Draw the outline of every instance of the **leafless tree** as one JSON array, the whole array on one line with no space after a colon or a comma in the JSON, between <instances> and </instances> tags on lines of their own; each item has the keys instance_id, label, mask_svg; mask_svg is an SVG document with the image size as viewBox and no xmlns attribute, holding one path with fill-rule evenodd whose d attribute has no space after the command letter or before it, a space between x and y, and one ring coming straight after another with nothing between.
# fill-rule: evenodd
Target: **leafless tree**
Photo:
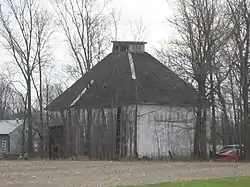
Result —
<instances>
[{"instance_id":1,"label":"leafless tree","mask_svg":"<svg viewBox=\"0 0 250 187\"><path fill-rule=\"evenodd\" d=\"M111 38L116 41L118 40L118 35L119 27L121 16L121 10L118 11L113 9L111 13L112 19L113 24L112 24L114 28L114 36Z\"/></svg>"},{"instance_id":2,"label":"leafless tree","mask_svg":"<svg viewBox=\"0 0 250 187\"><path fill-rule=\"evenodd\" d=\"M105 11L107 5L107 1L91 0L81 0L79 1L75 0L61 1L57 0L52 2L57 13L59 22L64 32L71 51L73 57L76 63L76 66L70 66L69 68L73 74L77 74L76 77L78 78L82 76L104 55L107 49L108 34L109 18Z\"/></svg>"},{"instance_id":3,"label":"leafless tree","mask_svg":"<svg viewBox=\"0 0 250 187\"><path fill-rule=\"evenodd\" d=\"M229 77L231 72L233 68L233 62L232 57L230 53L232 52L231 46L232 46L230 41L228 40L226 45L225 45L218 51L216 56L213 61L210 73L210 94L212 103L214 103L212 107L212 112L213 120L217 117L214 115L221 115L219 114L215 114L216 107L217 108L218 108L222 114L223 118L223 124L225 124L225 126L223 126L226 131L224 131L223 139L223 143L225 144L229 144L234 142L232 135L233 135L231 131L233 125L230 119L230 113L228 109L229 108L227 92L224 91L227 86L228 88L229 82ZM232 31L229 27L228 30L229 34L230 32L230 39L232 35ZM228 22L231 20L227 18ZM217 126L219 125L218 123Z\"/></svg>"},{"instance_id":4,"label":"leafless tree","mask_svg":"<svg viewBox=\"0 0 250 187\"><path fill-rule=\"evenodd\" d=\"M68 69L71 75L77 78L83 76L86 72L90 71L91 67L98 62L99 62L104 55L108 47L107 42L109 42L109 31L110 22L109 15L105 12L108 2L104 1L94 0L75 0L61 1L57 0L52 2L57 13L59 22L64 32L71 51L73 57L76 63L77 64L73 66L69 64ZM86 139L88 147L88 152L90 152L90 138L91 128L92 110L88 108L87 117L87 128ZM90 82L88 88L91 84Z\"/></svg>"},{"instance_id":5,"label":"leafless tree","mask_svg":"<svg viewBox=\"0 0 250 187\"><path fill-rule=\"evenodd\" d=\"M35 23L34 23L36 27L35 34L35 40L37 49L37 59L36 59L38 66L39 87L36 83L35 76L36 71L35 70L32 74L32 82L36 92L38 101L39 103L39 134L38 132L40 139L40 154L42 158L44 154L44 118L45 116L43 111L44 105L44 99L43 95L44 91L43 81L44 79L43 75L50 72L46 71L46 68L47 70L50 64L51 66L51 60L52 60L50 52L49 40L54 32L55 31L52 22L53 19L51 13L45 10L40 10L40 12L36 15L35 19Z\"/></svg>"},{"instance_id":6,"label":"leafless tree","mask_svg":"<svg viewBox=\"0 0 250 187\"><path fill-rule=\"evenodd\" d=\"M36 42L37 36L37 26L36 22L40 11L41 5L39 5L37 1L31 0L4 0L1 2L0 15L0 26L2 39L2 43L6 50L10 53L13 58L14 63L18 66L21 73L24 79L26 84L27 94L27 118L29 131L28 132L28 153L31 154L33 153L32 120L32 74L38 65L38 52L39 47Z\"/></svg>"},{"instance_id":7,"label":"leafless tree","mask_svg":"<svg viewBox=\"0 0 250 187\"><path fill-rule=\"evenodd\" d=\"M8 115L10 111L9 112L9 107L7 106L9 106L12 94L12 91L9 85L9 84L8 80L4 77L5 76L1 74L0 77L0 120L4 120L4 119L8 118Z\"/></svg>"},{"instance_id":8,"label":"leafless tree","mask_svg":"<svg viewBox=\"0 0 250 187\"><path fill-rule=\"evenodd\" d=\"M131 20L129 22L129 27L131 31L132 36L134 41L140 41L145 40L147 28L144 23L142 17L139 18L141 19Z\"/></svg>"},{"instance_id":9,"label":"leafless tree","mask_svg":"<svg viewBox=\"0 0 250 187\"><path fill-rule=\"evenodd\" d=\"M173 18L169 20L175 28L178 33L178 38L171 42L172 48L172 53L165 53L165 61L171 65L174 66L177 71L181 72L191 79L195 80L195 84L194 84L199 92L199 103L197 107L197 115L195 135L194 146L194 153L197 157L200 152L206 158L206 135L207 107L208 109L207 97L210 93L206 86L209 81L208 76L211 73L210 81L213 81L213 72L212 68L217 54L221 47L225 45L228 40L229 35L226 30L228 27L228 23L223 21L225 19L225 15L220 12L224 12L220 1L214 0L190 0L186 1L182 0L177 0L177 10ZM216 135L215 126L215 121L213 121L213 135ZM157 51L162 55L164 54L164 50ZM215 150L215 143L213 143L213 150ZM213 83L211 87L214 87Z\"/></svg>"},{"instance_id":10,"label":"leafless tree","mask_svg":"<svg viewBox=\"0 0 250 187\"><path fill-rule=\"evenodd\" d=\"M235 46L236 50L235 49L234 53L236 57L235 67L238 69L239 75L240 90L242 94L241 97L242 104L243 102L242 109L242 115L241 138L241 142L245 145L244 147L245 159L250 159L250 149L246 145L250 142L249 135L249 105L248 101L249 95L249 65L250 43L250 2L246 0L235 0L231 1L227 0L227 2L229 9L229 13L232 17L233 37L233 41L235 42Z\"/></svg>"}]
</instances>

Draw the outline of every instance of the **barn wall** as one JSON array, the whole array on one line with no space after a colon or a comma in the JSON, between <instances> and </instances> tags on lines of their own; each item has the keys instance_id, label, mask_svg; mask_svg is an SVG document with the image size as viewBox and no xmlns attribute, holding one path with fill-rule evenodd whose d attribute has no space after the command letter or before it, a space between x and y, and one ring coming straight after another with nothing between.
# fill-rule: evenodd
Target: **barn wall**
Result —
<instances>
[{"instance_id":1,"label":"barn wall","mask_svg":"<svg viewBox=\"0 0 250 187\"><path fill-rule=\"evenodd\" d=\"M115 154L116 126L116 110L106 109L104 109L104 116L102 115L102 111L100 110L93 110L93 122L91 128L91 154L92 158L105 159L107 159L114 158Z\"/></svg>"},{"instance_id":2,"label":"barn wall","mask_svg":"<svg viewBox=\"0 0 250 187\"><path fill-rule=\"evenodd\" d=\"M91 152L92 158L108 159L112 159L118 156L116 152L116 141L117 117L117 113L116 109L104 109L104 115L105 113L104 119L100 110L93 110L93 123L91 131ZM119 157L122 158L126 157L132 154L132 149L133 139L133 129L130 128L134 126L134 107L122 107L121 111L120 124L120 135L119 133L120 140L119 153Z\"/></svg>"},{"instance_id":3,"label":"barn wall","mask_svg":"<svg viewBox=\"0 0 250 187\"><path fill-rule=\"evenodd\" d=\"M182 156L186 156L191 155L193 147L193 142L194 132L193 128L195 123L194 111L193 108L173 107L149 105L142 105L138 107L138 154L142 156L167 156L169 150L174 155Z\"/></svg>"},{"instance_id":4,"label":"barn wall","mask_svg":"<svg viewBox=\"0 0 250 187\"><path fill-rule=\"evenodd\" d=\"M187 156L191 155L193 148L194 129L195 119L193 108L183 107L173 107L150 105L140 105L138 108L137 120L138 130L137 142L138 140L138 156L152 156L156 157L161 156L168 156L168 151L171 151L172 155ZM91 153L92 157L105 158L112 158L115 156L116 128L116 110L113 110L113 116L110 109L104 109L105 116L105 120L102 119L101 111L97 110L93 111L93 122L91 134ZM121 157L133 155L134 137L134 123L135 106L122 107L122 116L121 123L122 129L121 136L124 140L121 144ZM125 145L126 151L122 151Z\"/></svg>"}]
</instances>

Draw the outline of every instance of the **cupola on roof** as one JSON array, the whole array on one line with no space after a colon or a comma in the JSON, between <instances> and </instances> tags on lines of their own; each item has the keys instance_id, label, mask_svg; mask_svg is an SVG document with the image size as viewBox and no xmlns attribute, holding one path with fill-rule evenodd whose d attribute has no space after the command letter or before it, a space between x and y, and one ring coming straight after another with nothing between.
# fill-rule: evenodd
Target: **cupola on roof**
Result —
<instances>
[{"instance_id":1,"label":"cupola on roof","mask_svg":"<svg viewBox=\"0 0 250 187\"><path fill-rule=\"evenodd\" d=\"M137 53L141 53L145 52L145 46L146 42L140 41L112 41L113 45L113 50L111 51L116 52L126 52Z\"/></svg>"}]
</instances>

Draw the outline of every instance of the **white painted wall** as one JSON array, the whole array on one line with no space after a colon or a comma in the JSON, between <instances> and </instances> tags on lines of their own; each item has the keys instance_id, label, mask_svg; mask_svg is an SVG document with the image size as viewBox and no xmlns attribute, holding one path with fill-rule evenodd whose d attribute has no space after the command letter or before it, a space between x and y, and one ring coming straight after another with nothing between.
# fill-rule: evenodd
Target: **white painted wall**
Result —
<instances>
[{"instance_id":1,"label":"white painted wall","mask_svg":"<svg viewBox=\"0 0 250 187\"><path fill-rule=\"evenodd\" d=\"M193 144L195 117L193 108L175 107L162 106L150 105L142 105L138 107L138 154L141 156L157 156L159 155L164 156L168 156L168 151L171 151L171 153L180 156L187 156L191 155L193 148Z\"/></svg>"}]
</instances>

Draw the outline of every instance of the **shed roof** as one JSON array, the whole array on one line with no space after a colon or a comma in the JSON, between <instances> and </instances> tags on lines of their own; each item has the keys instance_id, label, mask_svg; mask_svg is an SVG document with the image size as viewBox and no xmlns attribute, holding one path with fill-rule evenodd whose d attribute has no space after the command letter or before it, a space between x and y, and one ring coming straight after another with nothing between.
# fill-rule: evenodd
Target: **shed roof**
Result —
<instances>
[{"instance_id":1,"label":"shed roof","mask_svg":"<svg viewBox=\"0 0 250 187\"><path fill-rule=\"evenodd\" d=\"M0 120L0 134L8 135L9 134L13 131L18 127L22 125L23 124L23 120Z\"/></svg>"},{"instance_id":2,"label":"shed roof","mask_svg":"<svg viewBox=\"0 0 250 187\"><path fill-rule=\"evenodd\" d=\"M137 84L138 96L137 102L142 103L152 103L162 105L171 105L175 106L186 105L196 105L198 93L191 84L187 83L176 74L152 56L146 52L142 53L136 53L120 52L118 53L111 53L108 55L81 78L77 81L69 88L47 106L47 109L52 110L57 110L69 108L71 106L82 108L96 108L109 107L111 103L117 103L120 105L127 105L134 104L136 100L135 90ZM135 71L136 79L131 76L131 66L129 58L129 54L131 54ZM90 81L92 83L87 90L87 86Z\"/></svg>"}]
</instances>

